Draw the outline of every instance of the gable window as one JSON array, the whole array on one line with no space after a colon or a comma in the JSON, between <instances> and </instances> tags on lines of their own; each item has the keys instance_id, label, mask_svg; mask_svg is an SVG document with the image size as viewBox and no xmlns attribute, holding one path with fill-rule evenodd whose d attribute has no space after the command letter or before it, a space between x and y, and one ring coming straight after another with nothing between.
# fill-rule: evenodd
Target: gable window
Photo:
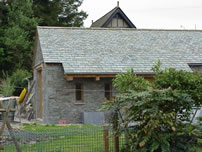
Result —
<instances>
[{"instance_id":1,"label":"gable window","mask_svg":"<svg viewBox=\"0 0 202 152\"><path fill-rule=\"evenodd\" d=\"M76 92L74 93L76 93L75 98L76 96L76 102L83 102L83 84L77 83L79 84L76 84L75 88L76 86L75 90L76 88Z\"/></svg>"},{"instance_id":2,"label":"gable window","mask_svg":"<svg viewBox=\"0 0 202 152\"><path fill-rule=\"evenodd\" d=\"M106 83L104 87L105 87L105 97L107 100L111 100L112 98L112 85L110 83Z\"/></svg>"}]
</instances>

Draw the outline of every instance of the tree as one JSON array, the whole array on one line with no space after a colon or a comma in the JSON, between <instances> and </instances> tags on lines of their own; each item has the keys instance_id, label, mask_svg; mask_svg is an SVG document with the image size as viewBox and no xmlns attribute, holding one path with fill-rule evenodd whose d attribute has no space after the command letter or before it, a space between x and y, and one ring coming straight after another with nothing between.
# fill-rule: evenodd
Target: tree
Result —
<instances>
[{"instance_id":1,"label":"tree","mask_svg":"<svg viewBox=\"0 0 202 152\"><path fill-rule=\"evenodd\" d=\"M0 32L0 76L2 71L6 71L10 74L18 69L23 69L31 71L32 60L33 56L33 49L35 37L36 26L40 23L40 25L57 26L83 26L83 20L87 17L86 13L82 11L78 11L78 7L82 4L82 0L14 0L10 1L4 1L0 2L0 27L1 25Z\"/></svg>"},{"instance_id":2,"label":"tree","mask_svg":"<svg viewBox=\"0 0 202 152\"><path fill-rule=\"evenodd\" d=\"M83 1L84 0L33 0L33 7L35 16L43 20L42 21L40 24L40 25L45 26L60 26L75 27L79 27L83 25L83 20L87 18L87 14L83 11L78 11L78 7L80 7Z\"/></svg>"},{"instance_id":3,"label":"tree","mask_svg":"<svg viewBox=\"0 0 202 152\"><path fill-rule=\"evenodd\" d=\"M182 92L190 95L194 101L194 105L196 106L200 106L202 102L202 91L201 93L202 87L202 78L201 73L197 73L197 72L192 73L181 70L177 71L176 69L169 68L171 69L166 69L162 71L157 72L157 73L155 76L154 87L160 89L169 88L169 87L173 89L174 90L179 90Z\"/></svg>"},{"instance_id":4,"label":"tree","mask_svg":"<svg viewBox=\"0 0 202 152\"><path fill-rule=\"evenodd\" d=\"M0 50L1 54L1 58L5 59L0 61L3 62L3 66L1 70L5 70L11 72L19 68L30 69L32 62L32 50L34 38L34 35L36 27L39 21L40 20L34 17L33 16L32 5L32 1L30 0L14 0L10 2L5 2L0 5L7 9L5 10L7 11L6 16L3 23L2 37L0 39L1 48Z\"/></svg>"},{"instance_id":5,"label":"tree","mask_svg":"<svg viewBox=\"0 0 202 152\"><path fill-rule=\"evenodd\" d=\"M175 152L188 152L192 146L191 142L195 142L196 137L194 133L194 126L188 121L190 121L189 117L193 106L202 104L201 95L202 80L202 75L198 73L191 73L183 71L178 71L174 69L169 69L161 70L155 65L156 73L154 83L149 84L147 80L138 78L131 70L124 74L117 75L113 83L114 87L120 92L113 101L109 101L104 104L103 109L112 110L118 114L119 118L118 125L116 132L121 134L124 129L126 133L128 143L123 151L136 152L134 151L143 152L158 152L162 151Z\"/></svg>"},{"instance_id":6,"label":"tree","mask_svg":"<svg viewBox=\"0 0 202 152\"><path fill-rule=\"evenodd\" d=\"M8 5L7 7L6 2L2 1L4 2L0 2L0 28L1 26L0 31L0 69L4 69L5 65L5 57L4 53L5 49L4 40L4 31L7 25L8 21ZM2 70L0 70L0 75L2 75Z\"/></svg>"}]
</instances>

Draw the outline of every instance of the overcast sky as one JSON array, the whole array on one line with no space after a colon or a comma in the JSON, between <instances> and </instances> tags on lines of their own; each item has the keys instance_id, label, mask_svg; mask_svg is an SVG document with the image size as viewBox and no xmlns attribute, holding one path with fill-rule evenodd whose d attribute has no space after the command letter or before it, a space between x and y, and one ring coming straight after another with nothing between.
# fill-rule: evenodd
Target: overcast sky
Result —
<instances>
[{"instance_id":1,"label":"overcast sky","mask_svg":"<svg viewBox=\"0 0 202 152\"><path fill-rule=\"evenodd\" d=\"M202 0L120 0L120 7L134 24L137 28L142 29L142 28L151 29L196 29L202 29ZM90 27L92 19L95 21L101 17L112 9L117 5L117 0L84 0L84 1L80 9L81 9L87 12L89 16L85 21L84 24L85 27Z\"/></svg>"}]
</instances>

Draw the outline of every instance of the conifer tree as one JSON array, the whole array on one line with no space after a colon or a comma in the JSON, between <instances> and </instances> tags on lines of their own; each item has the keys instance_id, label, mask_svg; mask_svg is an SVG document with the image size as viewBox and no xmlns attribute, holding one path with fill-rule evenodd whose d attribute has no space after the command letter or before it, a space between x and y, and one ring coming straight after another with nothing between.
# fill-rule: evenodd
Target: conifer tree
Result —
<instances>
[{"instance_id":1,"label":"conifer tree","mask_svg":"<svg viewBox=\"0 0 202 152\"><path fill-rule=\"evenodd\" d=\"M1 72L4 71L11 73L19 69L25 69L31 71L31 68L33 56L33 51L35 35L37 25L56 26L74 26L78 27L83 25L83 20L87 17L86 13L82 11L78 11L78 7L82 4L83 0L11 0L4 0L0 2L0 62L0 78L1 76Z\"/></svg>"},{"instance_id":2,"label":"conifer tree","mask_svg":"<svg viewBox=\"0 0 202 152\"><path fill-rule=\"evenodd\" d=\"M83 0L33 0L34 12L35 16L41 18L42 20L43 21L39 24L45 26L65 26L72 27L70 26L79 27L83 25L83 20L87 18L87 16L86 12L82 11L79 11L78 8L82 4Z\"/></svg>"},{"instance_id":3,"label":"conifer tree","mask_svg":"<svg viewBox=\"0 0 202 152\"><path fill-rule=\"evenodd\" d=\"M7 25L7 22L8 18L7 20L8 7L4 1L0 2L0 28L1 26L0 30L0 74L2 70L1 69L3 69L5 66L5 58L4 54L5 46L3 41L4 39L4 31Z\"/></svg>"},{"instance_id":4,"label":"conifer tree","mask_svg":"<svg viewBox=\"0 0 202 152\"><path fill-rule=\"evenodd\" d=\"M36 27L39 21L40 20L34 17L33 16L32 5L32 1L30 0L11 0L13 1L2 3L2 8L6 9L7 13L3 23L2 21L2 23L4 28L3 28L1 32L3 36L0 39L1 48L0 50L1 56L4 60L2 61L4 66L2 67L1 71L3 70L8 71L10 72L20 68L26 69L30 69L32 62L32 50L34 38L34 35ZM3 12L2 9L1 12Z\"/></svg>"}]
</instances>

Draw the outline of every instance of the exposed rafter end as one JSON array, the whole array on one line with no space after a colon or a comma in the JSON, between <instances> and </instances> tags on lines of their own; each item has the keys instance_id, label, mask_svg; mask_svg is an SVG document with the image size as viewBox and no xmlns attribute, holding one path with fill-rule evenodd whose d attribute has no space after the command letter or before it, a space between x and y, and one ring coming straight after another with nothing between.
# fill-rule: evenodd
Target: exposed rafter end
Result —
<instances>
[{"instance_id":1,"label":"exposed rafter end","mask_svg":"<svg viewBox=\"0 0 202 152\"><path fill-rule=\"evenodd\" d=\"M65 78L68 80L66 81L73 81L73 76L68 76L66 74Z\"/></svg>"},{"instance_id":2,"label":"exposed rafter end","mask_svg":"<svg viewBox=\"0 0 202 152\"><path fill-rule=\"evenodd\" d=\"M39 71L42 70L43 66L43 64L41 64L37 66L36 69L37 70Z\"/></svg>"},{"instance_id":3,"label":"exposed rafter end","mask_svg":"<svg viewBox=\"0 0 202 152\"><path fill-rule=\"evenodd\" d=\"M100 77L97 76L95 79L96 81L100 81Z\"/></svg>"}]
</instances>

